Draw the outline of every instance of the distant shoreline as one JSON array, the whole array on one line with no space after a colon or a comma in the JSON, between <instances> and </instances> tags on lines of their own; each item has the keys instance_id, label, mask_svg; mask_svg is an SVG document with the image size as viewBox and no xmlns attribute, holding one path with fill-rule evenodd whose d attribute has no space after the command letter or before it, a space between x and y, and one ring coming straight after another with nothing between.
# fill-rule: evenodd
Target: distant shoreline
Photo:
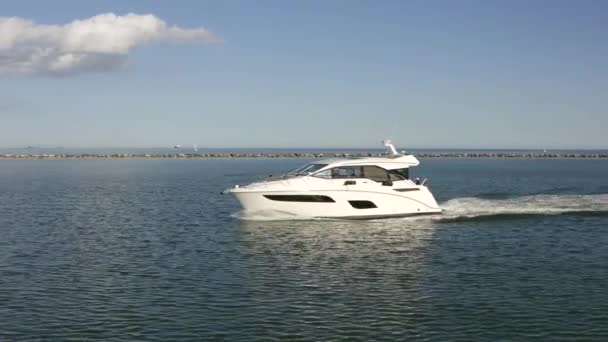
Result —
<instances>
[{"instance_id":1,"label":"distant shoreline","mask_svg":"<svg viewBox=\"0 0 608 342\"><path fill-rule=\"evenodd\" d=\"M321 158L344 158L377 157L382 155L377 153L185 153L170 154L126 153L98 154L93 153L83 153L79 154L0 154L0 159L198 159L263 158L271 159L284 158L318 159ZM475 152L470 153L448 152L442 153L412 153L419 158L531 158L554 159L564 158L573 159L608 159L608 153L497 153Z\"/></svg>"}]
</instances>

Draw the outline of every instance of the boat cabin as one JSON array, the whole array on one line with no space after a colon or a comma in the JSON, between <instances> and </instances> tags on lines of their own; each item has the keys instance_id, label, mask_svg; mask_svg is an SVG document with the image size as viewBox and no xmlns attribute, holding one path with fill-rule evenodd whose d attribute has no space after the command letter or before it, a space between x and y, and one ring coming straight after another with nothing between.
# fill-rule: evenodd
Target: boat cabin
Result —
<instances>
[{"instance_id":1,"label":"boat cabin","mask_svg":"<svg viewBox=\"0 0 608 342\"><path fill-rule=\"evenodd\" d=\"M378 182L390 182L410 179L409 167L419 165L418 159L411 155L407 155L400 158L366 158L354 159L332 160L323 160L305 165L288 173L287 176L309 176L327 179L341 179L366 178Z\"/></svg>"}]
</instances>

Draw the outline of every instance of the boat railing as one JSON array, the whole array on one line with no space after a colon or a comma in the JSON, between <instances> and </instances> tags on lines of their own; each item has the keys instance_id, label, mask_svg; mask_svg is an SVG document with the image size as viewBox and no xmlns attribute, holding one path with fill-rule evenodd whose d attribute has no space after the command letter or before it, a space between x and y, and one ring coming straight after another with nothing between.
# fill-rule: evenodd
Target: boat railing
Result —
<instances>
[{"instance_id":1,"label":"boat railing","mask_svg":"<svg viewBox=\"0 0 608 342\"><path fill-rule=\"evenodd\" d=\"M427 178L425 178L421 179L417 177L414 179L414 183L417 185L426 186L428 186L429 179Z\"/></svg>"}]
</instances>

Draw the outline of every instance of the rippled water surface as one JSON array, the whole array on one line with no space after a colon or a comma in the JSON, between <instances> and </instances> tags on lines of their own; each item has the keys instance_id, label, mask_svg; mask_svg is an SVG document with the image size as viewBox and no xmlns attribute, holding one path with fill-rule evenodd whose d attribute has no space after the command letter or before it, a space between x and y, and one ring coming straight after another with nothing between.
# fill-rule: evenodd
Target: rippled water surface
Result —
<instances>
[{"instance_id":1,"label":"rippled water surface","mask_svg":"<svg viewBox=\"0 0 608 342\"><path fill-rule=\"evenodd\" d=\"M433 341L608 340L608 160L462 159L427 159L414 174L430 177L432 190L445 211L442 216L366 221L253 221L240 219L237 201L219 192L235 183L243 183L293 168L306 160L275 159L202 160L0 160L0 340L135 340L158 341L203 340L418 340Z\"/></svg>"}]
</instances>

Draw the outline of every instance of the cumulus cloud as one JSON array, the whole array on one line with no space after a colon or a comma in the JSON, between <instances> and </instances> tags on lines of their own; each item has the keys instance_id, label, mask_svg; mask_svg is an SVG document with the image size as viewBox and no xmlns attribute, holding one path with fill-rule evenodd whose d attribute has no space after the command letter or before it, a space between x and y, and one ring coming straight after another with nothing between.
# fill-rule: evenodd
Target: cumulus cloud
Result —
<instances>
[{"instance_id":1,"label":"cumulus cloud","mask_svg":"<svg viewBox=\"0 0 608 342\"><path fill-rule=\"evenodd\" d=\"M63 25L43 25L27 19L16 17L0 17L0 76L37 74L66 75L92 71L103 71L119 69L124 65L132 49L151 43L211 43L219 41L214 35L204 28L186 29L174 26L170 27L161 19L153 15L140 15L136 14L118 15L108 13L81 20L76 20Z\"/></svg>"}]
</instances>

